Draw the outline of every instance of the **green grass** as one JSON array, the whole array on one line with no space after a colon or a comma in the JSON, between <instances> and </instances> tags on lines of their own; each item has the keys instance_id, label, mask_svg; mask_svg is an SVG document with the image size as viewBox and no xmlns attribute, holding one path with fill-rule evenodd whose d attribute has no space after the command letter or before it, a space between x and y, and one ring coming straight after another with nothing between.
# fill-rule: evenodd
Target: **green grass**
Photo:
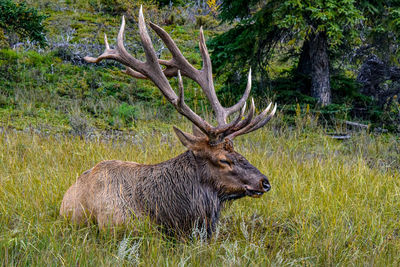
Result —
<instances>
[{"instance_id":1,"label":"green grass","mask_svg":"<svg viewBox=\"0 0 400 267\"><path fill-rule=\"evenodd\" d=\"M342 266L357 265L394 266L400 264L400 182L399 178L400 154L400 143L398 137L387 135L375 136L364 133L356 134L350 141L340 142L326 137L321 129L306 131L297 128L289 131L286 127L265 129L236 140L236 149L268 176L272 185L272 190L260 199L245 198L234 202L224 209L217 232L212 240L206 242L200 233L194 240L176 241L166 237L145 219L118 231L99 231L96 225L77 228L64 221L57 213L64 193L80 174L101 160L110 159L128 160L146 163L154 163L166 160L184 151L168 125L154 128L153 124L140 121L133 142L119 143L92 142L64 136L46 137L9 131L0 133L0 258L3 265L34 265L39 266L72 265L89 266L109 265L175 266L182 264L189 266L242 266L337 265Z\"/></svg>"}]
</instances>

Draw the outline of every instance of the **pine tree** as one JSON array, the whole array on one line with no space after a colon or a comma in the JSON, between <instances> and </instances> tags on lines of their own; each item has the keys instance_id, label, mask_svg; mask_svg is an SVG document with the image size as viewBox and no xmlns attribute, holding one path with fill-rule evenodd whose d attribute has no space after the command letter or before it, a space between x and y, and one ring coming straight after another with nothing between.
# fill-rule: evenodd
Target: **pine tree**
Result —
<instances>
[{"instance_id":1,"label":"pine tree","mask_svg":"<svg viewBox=\"0 0 400 267\"><path fill-rule=\"evenodd\" d=\"M329 51L338 47L346 40L354 41L358 39L358 26L362 21L363 17L362 10L356 6L356 2L352 0L308 0L304 1L292 0L279 1L275 0L266 1L244 0L224 0L221 6L221 18L225 21L230 22L239 21L235 27L227 32L213 39L210 43L213 50L213 59L218 70L229 68L232 74L247 70L242 66L252 67L255 71L259 87L258 90L265 90L268 65L277 45L283 42L289 46L295 44L302 46L297 69L299 73L310 77L311 83L309 94L317 100L322 105L331 104L330 68Z\"/></svg>"}]
</instances>

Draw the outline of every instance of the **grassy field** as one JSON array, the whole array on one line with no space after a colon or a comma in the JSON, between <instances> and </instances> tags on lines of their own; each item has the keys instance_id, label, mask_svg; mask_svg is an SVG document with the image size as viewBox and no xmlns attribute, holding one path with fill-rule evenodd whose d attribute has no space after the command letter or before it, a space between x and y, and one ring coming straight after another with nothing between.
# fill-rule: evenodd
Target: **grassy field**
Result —
<instances>
[{"instance_id":1,"label":"grassy field","mask_svg":"<svg viewBox=\"0 0 400 267\"><path fill-rule=\"evenodd\" d=\"M268 176L272 185L272 190L260 199L240 199L224 209L217 231L212 240L206 241L201 231L193 231L193 238L183 242L166 237L145 219L121 230L100 231L96 225L79 228L74 227L63 220L58 213L63 194L81 173L101 160L110 159L128 160L146 163L154 163L168 159L184 151L169 127L151 128L151 122L137 122L141 126L130 142L110 142L88 141L66 136L50 137L4 130L0 135L0 258L3 266L21 265L52 266L58 265L95 266L103 265L180 266L248 266L337 265L341 266L358 265L384 266L400 264L400 172L400 143L398 137L387 135L356 134L349 140L344 142L333 140L323 134L322 129L313 129L280 127L276 124L236 141L236 149ZM180 125L187 129L189 125Z\"/></svg>"}]
</instances>

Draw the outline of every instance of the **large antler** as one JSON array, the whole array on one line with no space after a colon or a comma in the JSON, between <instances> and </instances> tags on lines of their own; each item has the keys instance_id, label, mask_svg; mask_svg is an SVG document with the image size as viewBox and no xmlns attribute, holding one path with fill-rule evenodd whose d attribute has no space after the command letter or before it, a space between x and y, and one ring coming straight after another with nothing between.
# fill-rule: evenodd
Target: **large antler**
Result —
<instances>
[{"instance_id":1,"label":"large antler","mask_svg":"<svg viewBox=\"0 0 400 267\"><path fill-rule=\"evenodd\" d=\"M158 87L167 99L179 112L193 123L214 142L222 141L226 137L231 139L239 135L251 132L262 127L269 121L276 111L276 103L272 112L268 115L271 103L265 110L255 117L254 116L255 109L253 99L250 108L244 119L242 120L246 106L246 101L249 95L251 87L251 69L249 72L246 89L241 99L233 106L226 108L222 106L217 97L214 87L211 60L206 46L202 28L200 28L200 37L199 46L203 61L203 66L201 70L194 68L183 55L175 43L166 31L154 24L150 23L151 27L163 41L172 55L172 59L168 60L158 59L146 28L143 14L141 6L139 13L139 31L146 57L146 63L136 59L126 51L123 42L125 23L123 16L121 26L117 39L117 46L114 50L110 48L105 34L105 44L106 48L102 55L96 58L90 57L83 58L88 62L97 63L104 59L112 59L121 63L127 67L125 73L133 77L141 79L149 79ZM214 127L190 109L184 101L184 89L181 74L193 80L199 84L208 99L215 114L218 125ZM179 96L177 96L168 81L167 77L173 77L178 75L179 91ZM228 116L238 111L238 117L227 124ZM166 69L162 70L160 65L164 65Z\"/></svg>"}]
</instances>

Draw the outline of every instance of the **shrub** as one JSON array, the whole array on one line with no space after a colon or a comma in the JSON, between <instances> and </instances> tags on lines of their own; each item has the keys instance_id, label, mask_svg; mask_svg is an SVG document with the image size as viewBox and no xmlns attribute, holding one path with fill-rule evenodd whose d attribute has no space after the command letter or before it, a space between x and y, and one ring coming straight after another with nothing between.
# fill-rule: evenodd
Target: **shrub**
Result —
<instances>
[{"instance_id":1,"label":"shrub","mask_svg":"<svg viewBox=\"0 0 400 267\"><path fill-rule=\"evenodd\" d=\"M87 134L90 130L90 126L88 121L79 113L75 113L70 116L69 121L71 128L71 134L75 136L79 136L81 139L87 135Z\"/></svg>"},{"instance_id":2,"label":"shrub","mask_svg":"<svg viewBox=\"0 0 400 267\"><path fill-rule=\"evenodd\" d=\"M120 118L126 125L128 125L132 124L133 121L137 119L138 115L138 110L136 106L133 106L126 103L123 103L117 107L114 111L114 116L116 116Z\"/></svg>"},{"instance_id":3,"label":"shrub","mask_svg":"<svg viewBox=\"0 0 400 267\"><path fill-rule=\"evenodd\" d=\"M6 98L8 97L2 94L0 94L0 108L2 108L8 106L10 101L8 100L10 99Z\"/></svg>"},{"instance_id":4,"label":"shrub","mask_svg":"<svg viewBox=\"0 0 400 267\"><path fill-rule=\"evenodd\" d=\"M41 46L45 46L46 42L45 33L46 31L44 27L43 22L48 16L39 14L37 10L33 8L27 7L26 3L15 3L11 0L0 0L0 28L10 35L15 34L23 40L29 39L34 42L36 42Z\"/></svg>"},{"instance_id":5,"label":"shrub","mask_svg":"<svg viewBox=\"0 0 400 267\"><path fill-rule=\"evenodd\" d=\"M215 28L217 25L218 27L218 22L213 16L209 15L198 15L200 16L196 16L196 28L204 27L205 28Z\"/></svg>"}]
</instances>

